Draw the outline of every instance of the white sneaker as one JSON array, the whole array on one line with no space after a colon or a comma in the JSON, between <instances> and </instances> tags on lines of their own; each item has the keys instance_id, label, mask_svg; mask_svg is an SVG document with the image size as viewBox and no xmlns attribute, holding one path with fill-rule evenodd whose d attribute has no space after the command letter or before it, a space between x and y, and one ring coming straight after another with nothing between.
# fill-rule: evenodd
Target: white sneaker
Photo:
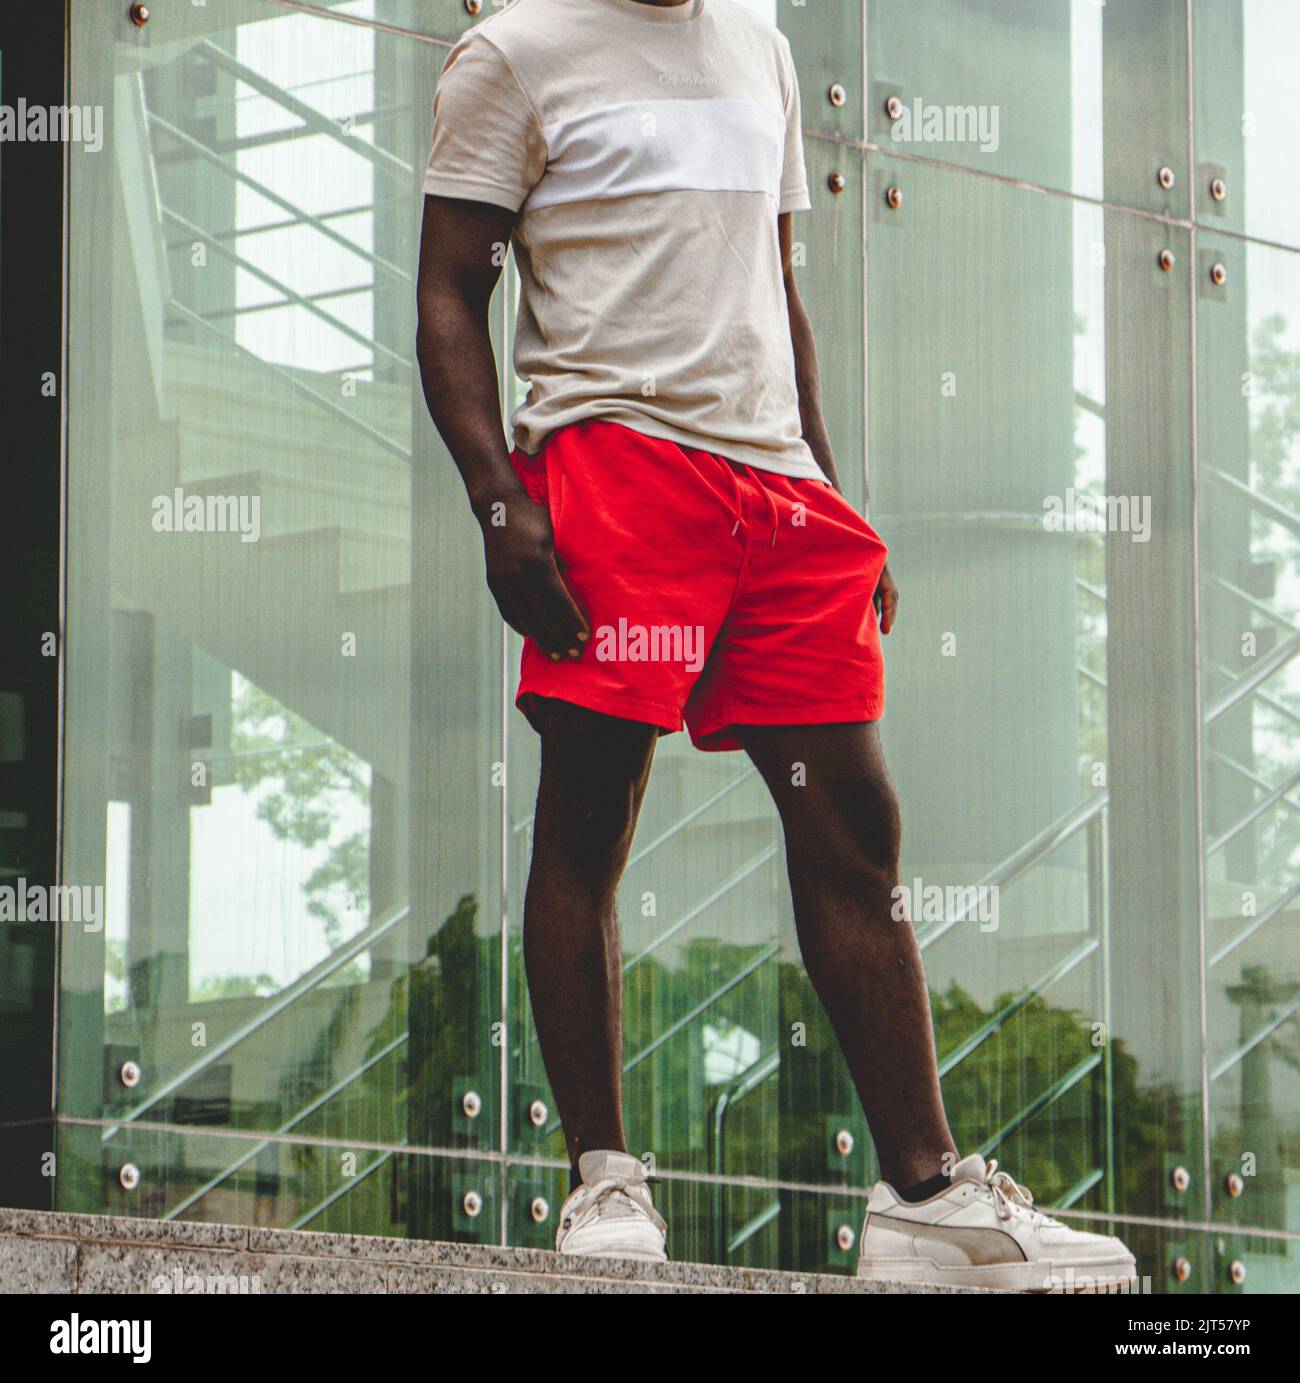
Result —
<instances>
[{"instance_id":1,"label":"white sneaker","mask_svg":"<svg viewBox=\"0 0 1300 1383\"><path fill-rule=\"evenodd\" d=\"M1118 1238L1073 1230L1034 1208L1032 1195L992 1162L974 1154L956 1164L948 1189L920 1203L905 1203L891 1186L879 1181L871 1191L862 1235L859 1278L955 1286L975 1286L1027 1292L1126 1291L1136 1280L1135 1258Z\"/></svg>"},{"instance_id":2,"label":"white sneaker","mask_svg":"<svg viewBox=\"0 0 1300 1383\"><path fill-rule=\"evenodd\" d=\"M559 1254L625 1258L645 1262L667 1262L665 1221L654 1209L641 1162L630 1154L614 1151L591 1151L580 1155L579 1170L583 1182L568 1198L562 1207L555 1248Z\"/></svg>"}]
</instances>

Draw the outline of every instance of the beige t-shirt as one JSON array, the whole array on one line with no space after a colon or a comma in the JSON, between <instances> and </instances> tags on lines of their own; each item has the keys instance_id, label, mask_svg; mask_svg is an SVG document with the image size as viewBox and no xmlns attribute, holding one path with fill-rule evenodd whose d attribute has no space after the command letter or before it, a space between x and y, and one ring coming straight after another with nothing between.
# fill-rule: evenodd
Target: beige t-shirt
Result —
<instances>
[{"instance_id":1,"label":"beige t-shirt","mask_svg":"<svg viewBox=\"0 0 1300 1383\"><path fill-rule=\"evenodd\" d=\"M521 284L514 369L531 387L513 419L516 445L534 454L557 427L595 416L786 475L823 477L802 437L777 227L777 214L809 207L796 79L788 42L780 32L731 0L691 0L666 8L629 0L519 0L468 32L451 51L438 82L426 193L487 202L519 212L513 237Z\"/></svg>"}]
</instances>

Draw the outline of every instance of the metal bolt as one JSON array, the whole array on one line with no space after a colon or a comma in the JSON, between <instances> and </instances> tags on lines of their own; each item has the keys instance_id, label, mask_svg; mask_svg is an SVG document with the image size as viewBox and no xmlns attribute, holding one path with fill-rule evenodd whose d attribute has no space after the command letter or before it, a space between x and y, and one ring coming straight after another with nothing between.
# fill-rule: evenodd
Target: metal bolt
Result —
<instances>
[{"instance_id":1,"label":"metal bolt","mask_svg":"<svg viewBox=\"0 0 1300 1383\"><path fill-rule=\"evenodd\" d=\"M832 193L838 195L844 191L847 184L844 175L838 172L834 172L827 178L827 184Z\"/></svg>"},{"instance_id":2,"label":"metal bolt","mask_svg":"<svg viewBox=\"0 0 1300 1383\"><path fill-rule=\"evenodd\" d=\"M133 1060L127 1060L122 1063L118 1072L120 1083L127 1088L133 1088L139 1084L142 1076L142 1070L138 1063Z\"/></svg>"},{"instance_id":3,"label":"metal bolt","mask_svg":"<svg viewBox=\"0 0 1300 1383\"><path fill-rule=\"evenodd\" d=\"M904 109L903 103L899 97L895 95L891 95L886 101L884 107L885 113L891 122L896 121L900 118L903 113Z\"/></svg>"},{"instance_id":4,"label":"metal bolt","mask_svg":"<svg viewBox=\"0 0 1300 1383\"><path fill-rule=\"evenodd\" d=\"M462 1099L462 1110L467 1117L474 1118L480 1114L482 1109L482 1101L477 1092L470 1090L465 1093Z\"/></svg>"},{"instance_id":5,"label":"metal bolt","mask_svg":"<svg viewBox=\"0 0 1300 1383\"><path fill-rule=\"evenodd\" d=\"M1174 1278L1179 1282L1186 1282L1190 1279L1192 1272L1192 1266L1189 1260L1183 1256L1173 1261L1172 1270Z\"/></svg>"},{"instance_id":6,"label":"metal bolt","mask_svg":"<svg viewBox=\"0 0 1300 1383\"><path fill-rule=\"evenodd\" d=\"M482 9L482 0L465 0L465 9L471 15L478 15Z\"/></svg>"},{"instance_id":7,"label":"metal bolt","mask_svg":"<svg viewBox=\"0 0 1300 1383\"><path fill-rule=\"evenodd\" d=\"M1210 276L1213 283L1217 286L1221 286L1226 283L1227 277L1227 271L1225 266L1220 262L1216 262L1212 267L1210 271Z\"/></svg>"},{"instance_id":8,"label":"metal bolt","mask_svg":"<svg viewBox=\"0 0 1300 1383\"><path fill-rule=\"evenodd\" d=\"M1158 171L1157 176L1158 183L1163 189L1168 190L1175 186L1176 176L1172 168L1163 165Z\"/></svg>"},{"instance_id":9,"label":"metal bolt","mask_svg":"<svg viewBox=\"0 0 1300 1383\"><path fill-rule=\"evenodd\" d=\"M549 1204L545 1198L538 1196L533 1199L530 1204L530 1216L538 1224L545 1222L549 1216L550 1209Z\"/></svg>"},{"instance_id":10,"label":"metal bolt","mask_svg":"<svg viewBox=\"0 0 1300 1383\"><path fill-rule=\"evenodd\" d=\"M1190 1173L1183 1166L1176 1166L1171 1173L1171 1183L1174 1189L1179 1192L1186 1191L1190 1185L1191 1181Z\"/></svg>"},{"instance_id":11,"label":"metal bolt","mask_svg":"<svg viewBox=\"0 0 1300 1383\"><path fill-rule=\"evenodd\" d=\"M129 16L133 24L139 27L143 27L149 22L150 12L148 5L137 0L130 6Z\"/></svg>"},{"instance_id":12,"label":"metal bolt","mask_svg":"<svg viewBox=\"0 0 1300 1383\"><path fill-rule=\"evenodd\" d=\"M835 1146L838 1153L845 1158L851 1154L855 1145L855 1141L850 1131L846 1130L839 1130L835 1136Z\"/></svg>"},{"instance_id":13,"label":"metal bolt","mask_svg":"<svg viewBox=\"0 0 1300 1383\"><path fill-rule=\"evenodd\" d=\"M854 1230L848 1225L842 1225L837 1228L835 1239L838 1249L843 1252L847 1252L853 1248L856 1238Z\"/></svg>"},{"instance_id":14,"label":"metal bolt","mask_svg":"<svg viewBox=\"0 0 1300 1383\"><path fill-rule=\"evenodd\" d=\"M896 186L892 185L886 190L885 197L885 201L890 208L896 210L901 207L903 200L903 195L901 189Z\"/></svg>"},{"instance_id":15,"label":"metal bolt","mask_svg":"<svg viewBox=\"0 0 1300 1383\"><path fill-rule=\"evenodd\" d=\"M1163 271L1168 272L1172 270L1176 263L1176 259L1173 253L1167 249L1163 249L1158 256L1158 262L1160 267ZM1179 1173L1175 1172L1175 1181ZM1182 1175L1187 1175L1184 1171ZM1177 1170L1181 1172L1182 1168Z\"/></svg>"},{"instance_id":16,"label":"metal bolt","mask_svg":"<svg viewBox=\"0 0 1300 1383\"><path fill-rule=\"evenodd\" d=\"M845 105L847 98L847 92L843 85L837 82L832 84L828 91L828 98L833 107L841 107Z\"/></svg>"},{"instance_id":17,"label":"metal bolt","mask_svg":"<svg viewBox=\"0 0 1300 1383\"><path fill-rule=\"evenodd\" d=\"M1226 183L1222 178L1216 177L1211 181L1210 188L1210 193L1214 201L1223 201L1227 195L1227 187Z\"/></svg>"},{"instance_id":18,"label":"metal bolt","mask_svg":"<svg viewBox=\"0 0 1300 1383\"><path fill-rule=\"evenodd\" d=\"M1236 1198L1243 1194L1245 1187L1244 1179L1237 1172L1231 1172L1225 1179L1225 1189L1229 1197Z\"/></svg>"},{"instance_id":19,"label":"metal bolt","mask_svg":"<svg viewBox=\"0 0 1300 1383\"><path fill-rule=\"evenodd\" d=\"M133 1191L140 1185L141 1175L139 1168L134 1163L126 1163L120 1168L118 1176L119 1182L123 1189L127 1191Z\"/></svg>"},{"instance_id":20,"label":"metal bolt","mask_svg":"<svg viewBox=\"0 0 1300 1383\"><path fill-rule=\"evenodd\" d=\"M529 1105L528 1115L530 1121L536 1128L545 1125L549 1113L547 1105L541 1099L536 1099Z\"/></svg>"},{"instance_id":21,"label":"metal bolt","mask_svg":"<svg viewBox=\"0 0 1300 1383\"><path fill-rule=\"evenodd\" d=\"M1229 1275L1230 1279L1234 1285L1240 1285L1245 1282L1247 1275L1247 1270L1244 1264L1239 1260L1235 1260L1230 1264L1229 1271Z\"/></svg>"},{"instance_id":22,"label":"metal bolt","mask_svg":"<svg viewBox=\"0 0 1300 1383\"><path fill-rule=\"evenodd\" d=\"M477 1191L471 1190L465 1193L462 1202L462 1207L466 1215L471 1218L477 1217L481 1211L483 1206L482 1198Z\"/></svg>"}]
</instances>

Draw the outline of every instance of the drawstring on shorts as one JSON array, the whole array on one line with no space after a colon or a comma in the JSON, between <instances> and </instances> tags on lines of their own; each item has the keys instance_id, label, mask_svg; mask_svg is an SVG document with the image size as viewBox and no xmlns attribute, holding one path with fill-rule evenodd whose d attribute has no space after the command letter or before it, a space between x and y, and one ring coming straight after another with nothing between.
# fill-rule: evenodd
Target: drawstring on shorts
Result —
<instances>
[{"instance_id":1,"label":"drawstring on shorts","mask_svg":"<svg viewBox=\"0 0 1300 1383\"><path fill-rule=\"evenodd\" d=\"M770 546L775 547L779 526L779 512L774 499L769 491L756 476L752 467L744 463L736 463L762 493L772 522ZM730 535L735 536L743 519L743 504L741 490L732 464L724 463L724 467L730 480L733 497L733 505L736 518Z\"/></svg>"}]
</instances>

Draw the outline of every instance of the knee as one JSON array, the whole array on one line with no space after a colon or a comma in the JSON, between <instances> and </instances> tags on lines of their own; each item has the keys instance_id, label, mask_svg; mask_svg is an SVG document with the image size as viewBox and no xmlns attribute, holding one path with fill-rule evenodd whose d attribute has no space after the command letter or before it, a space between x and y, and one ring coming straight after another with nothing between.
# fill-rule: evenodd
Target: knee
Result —
<instances>
[{"instance_id":1,"label":"knee","mask_svg":"<svg viewBox=\"0 0 1300 1383\"><path fill-rule=\"evenodd\" d=\"M834 827L830 835L837 845L845 869L866 884L893 887L897 880L901 846L902 827L901 808L892 786L887 782L870 782L845 795L834 806Z\"/></svg>"},{"instance_id":2,"label":"knee","mask_svg":"<svg viewBox=\"0 0 1300 1383\"><path fill-rule=\"evenodd\" d=\"M534 842L535 852L543 864L563 870L573 880L597 888L615 887L630 851L636 823L634 786L624 781L599 782L570 780L547 783L544 778L539 796Z\"/></svg>"}]
</instances>

